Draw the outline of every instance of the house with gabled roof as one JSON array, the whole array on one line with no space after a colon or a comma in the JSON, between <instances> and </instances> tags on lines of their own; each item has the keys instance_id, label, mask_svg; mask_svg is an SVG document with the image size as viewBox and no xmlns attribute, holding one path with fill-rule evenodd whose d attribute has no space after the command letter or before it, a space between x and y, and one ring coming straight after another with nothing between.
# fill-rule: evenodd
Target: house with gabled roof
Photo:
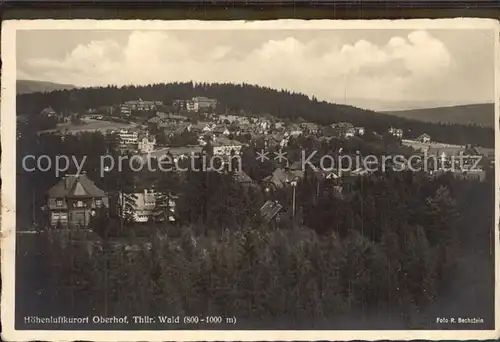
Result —
<instances>
[{"instance_id":1,"label":"house with gabled roof","mask_svg":"<svg viewBox=\"0 0 500 342\"><path fill-rule=\"evenodd\" d=\"M288 127L288 131L291 136L298 136L304 133L303 132L303 131L299 125L295 124L292 124Z\"/></svg>"},{"instance_id":2,"label":"house with gabled roof","mask_svg":"<svg viewBox=\"0 0 500 342\"><path fill-rule=\"evenodd\" d=\"M428 143L431 141L431 137L428 134L424 133L423 134L419 136L416 140L423 143Z\"/></svg>"},{"instance_id":3,"label":"house with gabled roof","mask_svg":"<svg viewBox=\"0 0 500 342\"><path fill-rule=\"evenodd\" d=\"M476 146L466 146L465 153L464 151L465 154L470 156L481 157L482 159L481 163L479 164L486 165L494 165L495 159L495 150L492 148L487 148Z\"/></svg>"},{"instance_id":4,"label":"house with gabled roof","mask_svg":"<svg viewBox=\"0 0 500 342\"><path fill-rule=\"evenodd\" d=\"M242 170L238 170L234 172L233 176L235 181L243 185L251 185L253 184L253 180L247 173Z\"/></svg>"},{"instance_id":5,"label":"house with gabled roof","mask_svg":"<svg viewBox=\"0 0 500 342\"><path fill-rule=\"evenodd\" d=\"M312 123L307 122L305 123L300 124L300 128L304 129L302 130L309 134L315 134L319 133L320 129L319 125Z\"/></svg>"},{"instance_id":6,"label":"house with gabled roof","mask_svg":"<svg viewBox=\"0 0 500 342\"><path fill-rule=\"evenodd\" d=\"M304 179L304 172L301 170L292 170L287 167L285 168L278 168L274 170L272 174L264 178L263 181L264 185L272 189L281 188L290 186L292 181L298 181Z\"/></svg>"},{"instance_id":7,"label":"house with gabled roof","mask_svg":"<svg viewBox=\"0 0 500 342\"><path fill-rule=\"evenodd\" d=\"M389 132L391 134L396 137L401 139L403 136L403 129L396 128L390 127Z\"/></svg>"},{"instance_id":8,"label":"house with gabled roof","mask_svg":"<svg viewBox=\"0 0 500 342\"><path fill-rule=\"evenodd\" d=\"M355 131L355 134L361 136L363 136L365 133L365 128L363 127L354 127Z\"/></svg>"},{"instance_id":9,"label":"house with gabled roof","mask_svg":"<svg viewBox=\"0 0 500 342\"><path fill-rule=\"evenodd\" d=\"M345 129L354 128L353 124L348 122L336 122L331 125L332 128L343 129Z\"/></svg>"},{"instance_id":10,"label":"house with gabled roof","mask_svg":"<svg viewBox=\"0 0 500 342\"><path fill-rule=\"evenodd\" d=\"M213 132L211 131L215 128L215 124L208 122L201 122L201 121L197 123L192 125L191 129L193 132L200 133L206 133Z\"/></svg>"},{"instance_id":11,"label":"house with gabled roof","mask_svg":"<svg viewBox=\"0 0 500 342\"><path fill-rule=\"evenodd\" d=\"M57 116L57 114L52 107L46 107L48 108L44 108L41 112L42 115L48 116L50 117Z\"/></svg>"},{"instance_id":12,"label":"house with gabled roof","mask_svg":"<svg viewBox=\"0 0 500 342\"><path fill-rule=\"evenodd\" d=\"M88 178L86 174L78 175L66 175L47 192L47 205L49 217L49 223L52 227L56 227L60 226L74 228L78 227L83 228L87 227L90 221L91 217L95 215L98 209L109 209L109 200L107 195L103 190L96 186L94 182Z\"/></svg>"},{"instance_id":13,"label":"house with gabled roof","mask_svg":"<svg viewBox=\"0 0 500 342\"><path fill-rule=\"evenodd\" d=\"M230 134L230 132L228 128L226 126L222 125L217 125L213 130L213 134L218 135L216 136L226 135L226 136Z\"/></svg>"}]
</instances>

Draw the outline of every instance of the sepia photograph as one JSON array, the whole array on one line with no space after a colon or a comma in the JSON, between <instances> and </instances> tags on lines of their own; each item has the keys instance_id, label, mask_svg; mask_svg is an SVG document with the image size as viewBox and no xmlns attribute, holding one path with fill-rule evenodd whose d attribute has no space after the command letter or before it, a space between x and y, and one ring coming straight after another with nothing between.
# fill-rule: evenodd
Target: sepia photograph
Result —
<instances>
[{"instance_id":1,"label":"sepia photograph","mask_svg":"<svg viewBox=\"0 0 500 342\"><path fill-rule=\"evenodd\" d=\"M495 20L463 18L434 20L360 21L306 20L234 21L19 20L2 22L1 180L2 202L2 338L8 340L152 340L221 340L487 339L499 337L495 288L499 214L497 165L499 26Z\"/></svg>"}]
</instances>

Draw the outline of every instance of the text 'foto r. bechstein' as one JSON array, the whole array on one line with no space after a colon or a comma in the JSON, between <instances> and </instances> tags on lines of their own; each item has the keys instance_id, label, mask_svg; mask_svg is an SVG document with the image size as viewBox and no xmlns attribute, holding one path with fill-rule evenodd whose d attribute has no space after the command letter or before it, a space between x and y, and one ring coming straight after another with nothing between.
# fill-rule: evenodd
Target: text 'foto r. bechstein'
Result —
<instances>
[{"instance_id":1,"label":"text 'foto r. bechstein'","mask_svg":"<svg viewBox=\"0 0 500 342\"><path fill-rule=\"evenodd\" d=\"M30 331L241 330L308 331L361 330L415 330L411 336L426 338L420 331L466 331L472 334L495 330L495 126L495 57L497 26L491 21L462 20L407 25L374 21L354 30L332 23L306 30L270 21L262 30L254 23L200 23L193 26L147 27L147 22L115 23L123 29L105 30L98 22L85 27L65 21L69 29L50 29L51 21L7 23L3 44L10 38L17 49L4 48L3 82L15 98L15 109L2 101L3 200L15 193L15 210L2 213L2 229L15 228L15 267L13 259L12 328L17 332ZM15 172L7 173L8 164L15 164Z\"/></svg>"}]
</instances>

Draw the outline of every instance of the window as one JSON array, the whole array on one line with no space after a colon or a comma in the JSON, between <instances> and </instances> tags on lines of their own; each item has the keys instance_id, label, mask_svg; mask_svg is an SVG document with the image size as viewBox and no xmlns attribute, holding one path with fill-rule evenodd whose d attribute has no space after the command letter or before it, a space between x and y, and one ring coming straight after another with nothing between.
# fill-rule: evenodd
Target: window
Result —
<instances>
[{"instance_id":1,"label":"window","mask_svg":"<svg viewBox=\"0 0 500 342\"><path fill-rule=\"evenodd\" d=\"M60 207L61 206L63 206L63 200L61 199L57 199L56 201L56 205Z\"/></svg>"},{"instance_id":2,"label":"window","mask_svg":"<svg viewBox=\"0 0 500 342\"><path fill-rule=\"evenodd\" d=\"M76 206L79 208L83 207L83 202L81 201L77 201Z\"/></svg>"}]
</instances>

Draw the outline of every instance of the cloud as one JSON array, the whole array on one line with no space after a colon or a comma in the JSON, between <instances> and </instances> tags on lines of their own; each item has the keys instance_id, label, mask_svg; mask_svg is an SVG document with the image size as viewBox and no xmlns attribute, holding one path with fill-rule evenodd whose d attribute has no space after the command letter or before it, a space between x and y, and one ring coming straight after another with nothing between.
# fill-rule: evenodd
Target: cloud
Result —
<instances>
[{"instance_id":1,"label":"cloud","mask_svg":"<svg viewBox=\"0 0 500 342\"><path fill-rule=\"evenodd\" d=\"M378 45L366 40L360 40L351 44L339 44L322 40L321 44L313 38L309 41L300 40L292 36L282 39L268 39L248 53L239 53L237 38L234 43L200 48L196 39L181 40L168 32L158 31L136 31L130 35L124 47L112 40L101 40L79 45L61 60L43 58L27 60L28 70L19 70L25 74L36 75L43 80L87 86L91 85L145 83L179 81L222 82L244 82L292 90L316 96L321 99L332 100L347 96L355 98L377 98L401 100L409 97L436 95L432 84L440 85L452 70L453 60L445 45L426 31L415 31L404 37L393 37L384 44Z\"/></svg>"}]
</instances>

